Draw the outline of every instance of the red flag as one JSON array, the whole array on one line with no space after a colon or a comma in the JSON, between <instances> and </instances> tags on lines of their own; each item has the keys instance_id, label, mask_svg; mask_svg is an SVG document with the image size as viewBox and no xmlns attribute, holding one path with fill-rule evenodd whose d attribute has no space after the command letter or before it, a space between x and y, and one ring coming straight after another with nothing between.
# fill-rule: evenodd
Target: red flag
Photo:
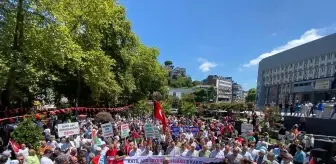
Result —
<instances>
[{"instance_id":1,"label":"red flag","mask_svg":"<svg viewBox=\"0 0 336 164\"><path fill-rule=\"evenodd\" d=\"M155 101L154 106L154 114L155 118L156 118L162 122L163 128L163 133L167 132L166 131L167 123L165 115L163 110L161 106L159 101Z\"/></svg>"},{"instance_id":2,"label":"red flag","mask_svg":"<svg viewBox=\"0 0 336 164\"><path fill-rule=\"evenodd\" d=\"M11 139L9 140L9 144L10 144L12 148L15 153L18 153L20 148L20 145L16 143L16 142Z\"/></svg>"},{"instance_id":3,"label":"red flag","mask_svg":"<svg viewBox=\"0 0 336 164\"><path fill-rule=\"evenodd\" d=\"M315 161L314 156L309 163L310 164L315 164Z\"/></svg>"}]
</instances>

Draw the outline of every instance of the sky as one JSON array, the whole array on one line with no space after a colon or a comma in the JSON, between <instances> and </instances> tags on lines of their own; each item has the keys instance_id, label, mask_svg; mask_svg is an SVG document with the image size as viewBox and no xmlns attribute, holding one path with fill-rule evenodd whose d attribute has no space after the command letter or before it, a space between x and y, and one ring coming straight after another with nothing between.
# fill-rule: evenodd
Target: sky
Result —
<instances>
[{"instance_id":1,"label":"sky","mask_svg":"<svg viewBox=\"0 0 336 164\"><path fill-rule=\"evenodd\" d=\"M261 59L336 32L336 12L335 8L336 4L336 0L325 0L321 1L311 0L238 0L231 1L225 0L118 0L126 9L127 18L132 22L132 29L140 38L143 43L149 46L159 48L160 52L159 61L162 63L167 60L172 61L174 66L186 68L188 74L194 80L203 80L209 75L218 75L228 77L232 77L232 79L242 85L245 90L256 87L258 64Z\"/></svg>"}]
</instances>

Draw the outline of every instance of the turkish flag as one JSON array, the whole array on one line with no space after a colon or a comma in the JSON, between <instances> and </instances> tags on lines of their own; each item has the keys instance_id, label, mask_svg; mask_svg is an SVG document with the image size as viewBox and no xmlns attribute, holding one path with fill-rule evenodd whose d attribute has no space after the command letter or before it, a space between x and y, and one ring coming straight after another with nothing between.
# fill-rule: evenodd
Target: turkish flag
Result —
<instances>
[{"instance_id":1,"label":"turkish flag","mask_svg":"<svg viewBox=\"0 0 336 164\"><path fill-rule=\"evenodd\" d=\"M10 144L12 148L15 153L18 153L20 148L21 148L19 144L18 144L14 141L11 139L9 140L9 144Z\"/></svg>"},{"instance_id":2,"label":"turkish flag","mask_svg":"<svg viewBox=\"0 0 336 164\"><path fill-rule=\"evenodd\" d=\"M155 101L154 106L154 114L155 118L156 118L162 122L163 128L163 132L165 135L167 124L166 118L163 110L159 101Z\"/></svg>"}]
</instances>

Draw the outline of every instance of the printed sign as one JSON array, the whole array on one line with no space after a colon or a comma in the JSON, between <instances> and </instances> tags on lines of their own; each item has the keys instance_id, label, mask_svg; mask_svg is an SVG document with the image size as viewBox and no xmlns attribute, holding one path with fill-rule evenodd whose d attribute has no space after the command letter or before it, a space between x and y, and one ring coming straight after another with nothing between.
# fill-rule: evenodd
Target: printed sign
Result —
<instances>
[{"instance_id":1,"label":"printed sign","mask_svg":"<svg viewBox=\"0 0 336 164\"><path fill-rule=\"evenodd\" d=\"M181 127L183 128L183 132L186 132L191 131L195 137L198 133L199 133L200 129L199 127ZM174 136L178 136L180 132L180 127L172 126L171 129L172 133Z\"/></svg>"},{"instance_id":2,"label":"printed sign","mask_svg":"<svg viewBox=\"0 0 336 164\"><path fill-rule=\"evenodd\" d=\"M170 157L166 160L169 160L169 164L195 164L214 163L218 163L222 162L222 159L208 158L199 157L195 157L189 158L191 157L184 157L177 156L173 157ZM154 164L163 163L164 159L165 161L165 156L140 156L138 157L127 157L123 160L123 164ZM114 159L112 159L108 161L108 164L112 164L115 162Z\"/></svg>"},{"instance_id":3,"label":"printed sign","mask_svg":"<svg viewBox=\"0 0 336 164\"><path fill-rule=\"evenodd\" d=\"M144 125L145 137L150 138L154 137L154 129L152 124L146 124Z\"/></svg>"},{"instance_id":4,"label":"printed sign","mask_svg":"<svg viewBox=\"0 0 336 164\"><path fill-rule=\"evenodd\" d=\"M123 124L120 126L121 130L121 138L125 138L129 136L130 129L129 128L128 124Z\"/></svg>"},{"instance_id":5,"label":"printed sign","mask_svg":"<svg viewBox=\"0 0 336 164\"><path fill-rule=\"evenodd\" d=\"M242 123L241 126L241 132L243 136L247 136L249 134L253 133L253 125L252 124Z\"/></svg>"},{"instance_id":6,"label":"printed sign","mask_svg":"<svg viewBox=\"0 0 336 164\"><path fill-rule=\"evenodd\" d=\"M102 129L102 134L104 138L105 136L105 138L113 136L113 131L112 124L110 123L105 123L107 124L103 124L101 125Z\"/></svg>"},{"instance_id":7,"label":"printed sign","mask_svg":"<svg viewBox=\"0 0 336 164\"><path fill-rule=\"evenodd\" d=\"M314 89L317 90L329 89L330 87L330 81L328 80L323 80L319 81L316 81Z\"/></svg>"},{"instance_id":8,"label":"printed sign","mask_svg":"<svg viewBox=\"0 0 336 164\"><path fill-rule=\"evenodd\" d=\"M58 124L58 137L61 137L74 135L79 134L79 126L78 122L73 122L75 123L70 123Z\"/></svg>"},{"instance_id":9,"label":"printed sign","mask_svg":"<svg viewBox=\"0 0 336 164\"><path fill-rule=\"evenodd\" d=\"M158 127L154 127L154 137L158 139L161 137L160 134L160 129Z\"/></svg>"}]
</instances>

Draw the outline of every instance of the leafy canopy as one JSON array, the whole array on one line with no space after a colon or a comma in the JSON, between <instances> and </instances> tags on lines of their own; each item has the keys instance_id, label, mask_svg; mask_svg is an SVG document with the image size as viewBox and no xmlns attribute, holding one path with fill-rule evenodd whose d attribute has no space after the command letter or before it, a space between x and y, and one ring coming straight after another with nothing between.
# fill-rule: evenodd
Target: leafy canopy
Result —
<instances>
[{"instance_id":1,"label":"leafy canopy","mask_svg":"<svg viewBox=\"0 0 336 164\"><path fill-rule=\"evenodd\" d=\"M38 1L22 0L14 0L1 2L0 13L0 85L2 102L1 108L30 107L34 99L40 99L48 103L57 103L64 95L73 104L77 98L79 105L86 106L90 105L99 106L105 106L135 103L140 100L148 98L151 93L155 91L163 92L167 90L167 73L160 65L157 59L159 55L159 50L142 44L140 40L131 30L131 23L126 19L125 10L122 6L111 0L88 0L84 1L74 0L42 0Z\"/></svg>"},{"instance_id":2,"label":"leafy canopy","mask_svg":"<svg viewBox=\"0 0 336 164\"><path fill-rule=\"evenodd\" d=\"M256 98L256 89L254 88L250 88L252 89L249 89L247 94L246 99L245 97L246 102L255 102Z\"/></svg>"},{"instance_id":3,"label":"leafy canopy","mask_svg":"<svg viewBox=\"0 0 336 164\"><path fill-rule=\"evenodd\" d=\"M11 135L11 136L14 140L20 144L31 144L34 148L38 148L39 144L40 146L40 140L41 142L44 137L43 137L41 128L40 128L30 119L24 119L24 121L19 124L14 130L14 131Z\"/></svg>"}]
</instances>

